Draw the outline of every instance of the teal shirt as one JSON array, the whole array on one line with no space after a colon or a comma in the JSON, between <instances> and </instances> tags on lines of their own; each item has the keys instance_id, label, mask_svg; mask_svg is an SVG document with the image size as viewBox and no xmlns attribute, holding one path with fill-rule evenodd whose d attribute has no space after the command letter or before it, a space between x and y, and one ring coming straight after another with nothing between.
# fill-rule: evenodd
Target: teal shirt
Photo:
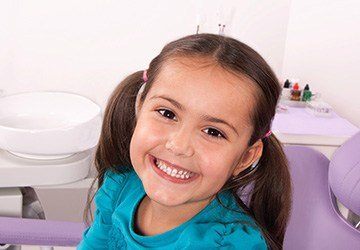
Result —
<instances>
[{"instance_id":1,"label":"teal shirt","mask_svg":"<svg viewBox=\"0 0 360 250\"><path fill-rule=\"evenodd\" d=\"M93 224L84 231L82 240L76 249L167 249L242 249L267 249L266 242L261 234L259 229L254 225L253 219L242 211L237 204L235 199L229 191L220 193L219 197L224 206L236 210L235 212L223 207L215 198L201 211L189 220L175 228L164 233L152 236L145 236L137 234L134 230L135 214L140 202L146 195L141 181L133 170L123 173L115 173L111 170L107 170L104 176L104 180L102 185L95 195L96 210Z\"/></svg>"}]
</instances>

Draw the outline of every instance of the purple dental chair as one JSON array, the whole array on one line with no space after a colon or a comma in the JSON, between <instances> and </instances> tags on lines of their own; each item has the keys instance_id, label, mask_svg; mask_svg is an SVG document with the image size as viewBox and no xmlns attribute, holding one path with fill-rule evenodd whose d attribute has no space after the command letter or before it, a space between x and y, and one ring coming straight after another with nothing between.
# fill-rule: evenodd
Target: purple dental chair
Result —
<instances>
[{"instance_id":1,"label":"purple dental chair","mask_svg":"<svg viewBox=\"0 0 360 250\"><path fill-rule=\"evenodd\" d=\"M82 233L85 229L85 225L82 223L59 221L55 221L36 219L30 219L6 217L0 217L0 243L15 245L26 245L49 246L76 246L81 241Z\"/></svg>"},{"instance_id":2,"label":"purple dental chair","mask_svg":"<svg viewBox=\"0 0 360 250\"><path fill-rule=\"evenodd\" d=\"M290 220L285 234L284 249L298 250L317 249L344 249L348 250L355 249L360 250L360 230L359 226L360 204L360 131L341 146L336 151L332 157L330 164L328 159L320 153L310 148L306 148L297 146L289 146L285 148L285 152L289 161L293 185L293 202ZM351 224L341 213L338 208L337 201L347 208L347 214L354 215L355 223Z\"/></svg>"},{"instance_id":3,"label":"purple dental chair","mask_svg":"<svg viewBox=\"0 0 360 250\"><path fill-rule=\"evenodd\" d=\"M303 249L360 249L360 231L350 224L337 209L335 197L331 194L329 185L340 203L349 209L355 214L360 215L360 131L340 147L333 156L331 162L322 154L310 148L299 146L285 146L285 152L289 161L293 185L293 204L290 221L285 236L284 249ZM0 243L6 243L16 245L69 246L76 246L80 241L85 227L83 223L78 223L18 218L0 217Z\"/></svg>"}]
</instances>

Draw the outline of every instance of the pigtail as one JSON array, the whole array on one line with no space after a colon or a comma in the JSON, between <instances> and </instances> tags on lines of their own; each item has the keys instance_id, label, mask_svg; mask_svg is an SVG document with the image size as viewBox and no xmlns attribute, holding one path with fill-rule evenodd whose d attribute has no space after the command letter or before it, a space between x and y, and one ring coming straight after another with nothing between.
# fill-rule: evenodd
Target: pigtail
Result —
<instances>
[{"instance_id":1,"label":"pigtail","mask_svg":"<svg viewBox=\"0 0 360 250\"><path fill-rule=\"evenodd\" d=\"M97 171L97 175L91 185L87 198L86 206L84 211L83 218L87 226L91 224L93 220L91 205L95 195L93 192L94 184L98 182L98 189L102 186L105 171L110 168L117 172L122 171L126 171L126 169L118 169L117 166L130 166L131 164L129 151L131 138L135 125L135 103L137 94L143 82L142 77L143 71L137 71L124 79L115 89L109 98L104 114L102 128L100 138L95 153L94 164Z\"/></svg>"},{"instance_id":2,"label":"pigtail","mask_svg":"<svg viewBox=\"0 0 360 250\"><path fill-rule=\"evenodd\" d=\"M249 209L256 220L262 227L266 229L264 233L268 241L268 243L272 249L281 249L283 242L286 228L291 206L291 187L290 174L288 168L288 162L281 143L276 137L275 135L271 135L267 138L262 139L264 145L262 155L260 159L258 168L255 173L256 176L250 200Z\"/></svg>"}]
</instances>

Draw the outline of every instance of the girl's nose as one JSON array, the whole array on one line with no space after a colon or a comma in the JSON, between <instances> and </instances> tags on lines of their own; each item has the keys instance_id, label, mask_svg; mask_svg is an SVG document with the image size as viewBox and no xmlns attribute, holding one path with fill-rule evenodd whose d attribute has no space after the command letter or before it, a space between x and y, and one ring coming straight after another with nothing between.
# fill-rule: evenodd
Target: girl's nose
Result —
<instances>
[{"instance_id":1,"label":"girl's nose","mask_svg":"<svg viewBox=\"0 0 360 250\"><path fill-rule=\"evenodd\" d=\"M175 133L170 137L165 146L165 148L169 150L177 156L184 156L189 157L193 155L194 154L194 150L191 144L191 136L189 132L183 129Z\"/></svg>"}]
</instances>

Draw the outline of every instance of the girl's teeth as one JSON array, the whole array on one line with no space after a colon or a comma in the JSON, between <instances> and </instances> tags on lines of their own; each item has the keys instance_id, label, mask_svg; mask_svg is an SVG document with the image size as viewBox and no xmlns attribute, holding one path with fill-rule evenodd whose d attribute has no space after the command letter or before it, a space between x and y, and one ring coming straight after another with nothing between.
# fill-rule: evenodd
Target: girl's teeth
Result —
<instances>
[{"instance_id":1,"label":"girl's teeth","mask_svg":"<svg viewBox=\"0 0 360 250\"><path fill-rule=\"evenodd\" d=\"M172 178L173 177L177 174L177 170L175 169L173 169L171 173Z\"/></svg>"},{"instance_id":2,"label":"girl's teeth","mask_svg":"<svg viewBox=\"0 0 360 250\"><path fill-rule=\"evenodd\" d=\"M164 172L169 175L173 177L184 179L188 179L194 175L192 172L184 171L182 170L178 171L175 169L171 169L171 168L166 166L163 162L156 160L156 166Z\"/></svg>"},{"instance_id":3,"label":"girl's teeth","mask_svg":"<svg viewBox=\"0 0 360 250\"><path fill-rule=\"evenodd\" d=\"M172 169L168 168L167 167L166 172L168 175L171 175L171 170Z\"/></svg>"}]
</instances>

